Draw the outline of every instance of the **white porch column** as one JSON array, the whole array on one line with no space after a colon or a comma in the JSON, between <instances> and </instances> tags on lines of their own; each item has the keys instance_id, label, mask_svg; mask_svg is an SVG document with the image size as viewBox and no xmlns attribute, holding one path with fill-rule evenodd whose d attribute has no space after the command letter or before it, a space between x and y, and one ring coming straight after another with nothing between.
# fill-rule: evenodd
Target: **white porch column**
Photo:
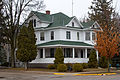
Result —
<instances>
[{"instance_id":1,"label":"white porch column","mask_svg":"<svg viewBox=\"0 0 120 80\"><path fill-rule=\"evenodd\" d=\"M75 58L75 48L73 48L73 58Z\"/></svg>"},{"instance_id":2,"label":"white porch column","mask_svg":"<svg viewBox=\"0 0 120 80\"><path fill-rule=\"evenodd\" d=\"M43 48L43 58L45 58L45 48Z\"/></svg>"},{"instance_id":3,"label":"white porch column","mask_svg":"<svg viewBox=\"0 0 120 80\"><path fill-rule=\"evenodd\" d=\"M99 60L98 54L98 50L96 50L97 61L98 60Z\"/></svg>"},{"instance_id":4,"label":"white porch column","mask_svg":"<svg viewBox=\"0 0 120 80\"><path fill-rule=\"evenodd\" d=\"M85 58L87 58L87 48L85 48Z\"/></svg>"},{"instance_id":5,"label":"white porch column","mask_svg":"<svg viewBox=\"0 0 120 80\"><path fill-rule=\"evenodd\" d=\"M38 48L37 52L37 56L36 59L39 59L40 57L40 50Z\"/></svg>"}]
</instances>

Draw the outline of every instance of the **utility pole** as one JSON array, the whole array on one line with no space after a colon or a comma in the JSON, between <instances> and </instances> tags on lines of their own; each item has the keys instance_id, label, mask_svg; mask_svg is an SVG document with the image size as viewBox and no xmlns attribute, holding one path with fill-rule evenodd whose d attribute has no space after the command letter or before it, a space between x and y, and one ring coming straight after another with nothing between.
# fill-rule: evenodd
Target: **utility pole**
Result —
<instances>
[{"instance_id":1,"label":"utility pole","mask_svg":"<svg viewBox=\"0 0 120 80\"><path fill-rule=\"evenodd\" d=\"M73 0L72 1L72 17L73 15Z\"/></svg>"}]
</instances>

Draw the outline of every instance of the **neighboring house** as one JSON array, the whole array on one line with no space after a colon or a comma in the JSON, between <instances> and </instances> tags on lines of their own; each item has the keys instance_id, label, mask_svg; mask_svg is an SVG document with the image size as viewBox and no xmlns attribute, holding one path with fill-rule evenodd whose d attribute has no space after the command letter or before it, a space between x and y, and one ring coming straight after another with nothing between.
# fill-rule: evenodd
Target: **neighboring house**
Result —
<instances>
[{"instance_id":1,"label":"neighboring house","mask_svg":"<svg viewBox=\"0 0 120 80\"><path fill-rule=\"evenodd\" d=\"M62 13L50 14L50 11L46 11L46 15L45 13L43 13L32 11L29 15L30 18L29 18L27 22L24 22L27 24L31 20L33 21L33 25L34 27L37 40L36 42L37 48L37 55L36 59L31 62L32 63L54 63L54 56L56 49L57 48L59 47L63 49L64 57L64 62L67 63L87 63L89 60L90 50L95 48L94 47L95 34L94 30L97 29L99 29L99 26L97 22L89 21L91 22L81 23L80 23L76 17L70 17ZM98 53L96 50L97 54L97 60L98 58Z\"/></svg>"}]
</instances>

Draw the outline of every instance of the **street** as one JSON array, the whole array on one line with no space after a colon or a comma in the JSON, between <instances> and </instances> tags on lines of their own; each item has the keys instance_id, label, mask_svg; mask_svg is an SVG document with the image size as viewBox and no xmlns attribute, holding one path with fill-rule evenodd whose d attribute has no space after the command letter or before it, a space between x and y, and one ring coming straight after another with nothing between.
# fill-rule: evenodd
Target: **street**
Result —
<instances>
[{"instance_id":1,"label":"street","mask_svg":"<svg viewBox=\"0 0 120 80\"><path fill-rule=\"evenodd\" d=\"M24 72L26 73L22 72L0 72L0 80L120 80L120 75L119 74L115 75L111 75L97 76L80 76L66 75L58 75L48 74L44 74L34 73L35 72L31 73L27 72L29 73Z\"/></svg>"}]
</instances>

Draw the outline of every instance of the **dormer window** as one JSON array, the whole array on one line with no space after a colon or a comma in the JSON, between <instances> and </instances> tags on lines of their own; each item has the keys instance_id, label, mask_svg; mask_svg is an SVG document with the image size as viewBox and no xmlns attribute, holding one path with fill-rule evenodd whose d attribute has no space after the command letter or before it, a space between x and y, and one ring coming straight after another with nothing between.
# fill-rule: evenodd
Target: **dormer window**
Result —
<instances>
[{"instance_id":1,"label":"dormer window","mask_svg":"<svg viewBox=\"0 0 120 80\"><path fill-rule=\"evenodd\" d=\"M34 23L33 26L36 27L36 19L34 19Z\"/></svg>"},{"instance_id":2,"label":"dormer window","mask_svg":"<svg viewBox=\"0 0 120 80\"><path fill-rule=\"evenodd\" d=\"M72 22L72 27L74 27L74 22Z\"/></svg>"},{"instance_id":3,"label":"dormer window","mask_svg":"<svg viewBox=\"0 0 120 80\"><path fill-rule=\"evenodd\" d=\"M36 19L33 19L29 21L32 22L34 28L35 26L36 28Z\"/></svg>"}]
</instances>

